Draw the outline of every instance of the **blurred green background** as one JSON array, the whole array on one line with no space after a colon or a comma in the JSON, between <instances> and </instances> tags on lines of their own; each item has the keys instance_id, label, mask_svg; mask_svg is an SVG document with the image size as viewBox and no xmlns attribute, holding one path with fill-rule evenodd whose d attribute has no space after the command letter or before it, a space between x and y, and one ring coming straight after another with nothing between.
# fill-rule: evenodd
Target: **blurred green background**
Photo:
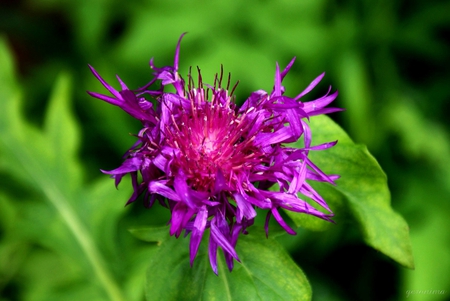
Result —
<instances>
[{"instance_id":1,"label":"blurred green background","mask_svg":"<svg viewBox=\"0 0 450 301\"><path fill-rule=\"evenodd\" d=\"M11 165L7 151L0 150L0 300L108 300L104 285L121 290L125 300L143 300L146 263L155 249L130 236L126 229L140 225L161 224L167 222L167 212L157 209L145 210L141 203L122 208L131 191L127 179L116 192L111 180L98 170L119 167L122 155L135 141L128 133L138 133L139 123L115 107L89 97L85 90L107 93L88 70L87 63L91 64L109 82L117 87L114 75L118 73L132 90L147 83L151 77L147 61L154 56L157 67L171 64L178 36L187 31L181 47L180 74L186 74L190 65L201 68L204 81L210 83L221 65L240 83L236 93L241 102L256 89L272 90L276 61L283 67L296 55L297 61L285 81L287 95L294 96L322 71L328 74L308 99L324 94L330 84L340 92L335 104L347 110L332 116L359 143L367 144L387 174L392 195L392 205L409 223L416 267L415 271L405 269L368 247L360 240L357 229L351 222L338 224L325 232L312 232L299 229L299 234L283 242L311 281L314 300L450 300L450 142L448 113L450 109L450 1L367 0L241 1L164 1L50 0L4 1L0 3L0 34L13 56L16 66L17 88L22 99L23 119L29 123L30 133L43 129L51 132L49 125L71 128L70 137L59 137L79 150L70 158L65 158L64 148L50 146L31 135L24 138L29 156L41 154L56 157L62 173L48 177L58 178L60 189L66 192L82 225L81 233L90 239L85 246L73 236L74 228L64 217L65 208L59 208L41 182L39 175L30 180L29 174ZM53 99L64 97L70 109L63 114L50 114ZM84 250L93 246L102 266L96 268ZM0 89L7 91L10 83L3 79ZM427 290L436 290L444 293L419 293ZM63 123L73 115L73 123Z\"/></svg>"}]
</instances>

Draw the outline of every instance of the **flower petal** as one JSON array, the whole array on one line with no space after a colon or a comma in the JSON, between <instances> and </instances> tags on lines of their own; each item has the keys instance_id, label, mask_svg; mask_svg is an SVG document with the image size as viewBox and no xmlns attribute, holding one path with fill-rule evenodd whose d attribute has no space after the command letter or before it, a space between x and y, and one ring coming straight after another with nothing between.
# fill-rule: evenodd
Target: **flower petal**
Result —
<instances>
[{"instance_id":1,"label":"flower petal","mask_svg":"<svg viewBox=\"0 0 450 301\"><path fill-rule=\"evenodd\" d=\"M295 98L296 101L308 93L322 80L325 75L325 72L321 74L310 83L307 88L303 91L296 97Z\"/></svg>"},{"instance_id":2,"label":"flower petal","mask_svg":"<svg viewBox=\"0 0 450 301\"><path fill-rule=\"evenodd\" d=\"M239 224L241 222L243 217L250 219L254 218L256 216L256 212L251 204L246 200L244 196L243 196L239 193L234 193L233 196L236 201L237 205L237 214L236 219Z\"/></svg>"},{"instance_id":3,"label":"flower petal","mask_svg":"<svg viewBox=\"0 0 450 301\"><path fill-rule=\"evenodd\" d=\"M148 185L148 189L150 193L155 193L163 196L173 201L179 202L181 199L178 193L177 193L169 187L166 185L166 181L151 181Z\"/></svg>"},{"instance_id":4,"label":"flower petal","mask_svg":"<svg viewBox=\"0 0 450 301\"><path fill-rule=\"evenodd\" d=\"M190 263L192 267L192 265L197 253L206 225L208 214L208 212L206 207L204 204L197 213L194 224L194 228L191 234L190 245Z\"/></svg>"},{"instance_id":5,"label":"flower petal","mask_svg":"<svg viewBox=\"0 0 450 301\"><path fill-rule=\"evenodd\" d=\"M211 222L211 235L219 246L225 251L229 253L232 257L238 261L240 261L236 252L234 248L226 238L221 232L217 226L214 218Z\"/></svg>"},{"instance_id":6,"label":"flower petal","mask_svg":"<svg viewBox=\"0 0 450 301\"><path fill-rule=\"evenodd\" d=\"M285 221L284 221L279 213L276 208L272 208L271 211L272 214L276 220L285 230L288 234L295 235L296 233L293 229L289 227Z\"/></svg>"}]
</instances>

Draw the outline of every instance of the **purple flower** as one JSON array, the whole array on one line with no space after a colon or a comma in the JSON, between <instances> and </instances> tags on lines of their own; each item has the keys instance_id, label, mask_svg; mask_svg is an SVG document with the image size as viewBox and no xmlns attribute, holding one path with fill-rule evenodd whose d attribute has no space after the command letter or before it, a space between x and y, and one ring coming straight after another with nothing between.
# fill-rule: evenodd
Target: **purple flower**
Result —
<instances>
[{"instance_id":1,"label":"purple flower","mask_svg":"<svg viewBox=\"0 0 450 301\"><path fill-rule=\"evenodd\" d=\"M237 84L230 90L230 77L224 82L222 69L216 76L212 85L204 84L199 69L197 84L189 72L186 82L178 73L179 50L183 33L177 44L173 66L155 67L152 59L150 63L154 77L148 84L137 90L130 90L121 79L117 77L122 89L118 91L111 86L91 67L91 71L113 96L87 92L92 96L117 106L141 122L144 126L137 136L138 140L126 153L124 162L118 169L102 172L112 175L117 186L125 174L130 174L134 191L127 204L135 201L143 193L145 205L150 208L156 200L171 211L170 234L179 237L184 230L186 235L190 234L190 261L192 266L205 230L210 228L209 245L209 257L213 271L217 274L217 249L222 248L229 270L233 269L234 259L240 261L235 249L240 232L247 234L247 227L253 224L257 208L267 209L266 230L268 235L268 223L271 216L290 234L295 234L278 212L280 208L310 215L329 221L333 214L324 200L305 180L334 183L338 175L325 175L308 157L309 151L323 150L334 146L337 141L311 147L311 132L307 122L310 116L335 112L342 109L325 107L337 97L337 92L330 93L331 87L326 95L310 102L301 102L301 98L308 93L320 82L324 75L320 75L302 92L293 98L284 95L284 88L281 84L294 62L295 57L282 72L276 64L274 89L269 93L262 90L254 91L240 107L236 105L233 93ZM312 200L325 209L320 211L301 198L297 193ZM293 148L284 145L303 139L304 148ZM166 86L172 85L176 92L166 92ZM276 192L268 189L275 184L279 184ZM160 89L150 88L160 81ZM153 102L144 97L152 98Z\"/></svg>"}]
</instances>

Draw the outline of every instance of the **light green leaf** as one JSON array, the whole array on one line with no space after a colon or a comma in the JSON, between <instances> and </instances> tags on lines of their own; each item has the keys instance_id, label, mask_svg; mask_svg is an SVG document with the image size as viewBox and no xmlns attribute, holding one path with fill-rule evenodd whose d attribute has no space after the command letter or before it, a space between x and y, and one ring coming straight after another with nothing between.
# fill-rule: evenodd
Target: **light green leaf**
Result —
<instances>
[{"instance_id":1,"label":"light green leaf","mask_svg":"<svg viewBox=\"0 0 450 301\"><path fill-rule=\"evenodd\" d=\"M47 144L48 154L52 156L53 172L58 175L59 182L62 182L60 186L71 186L72 188L79 187L81 182L81 173L80 166L76 160L79 143L80 131L70 108L71 80L70 75L64 72L58 77L51 95L49 104L45 118L44 131L48 140Z\"/></svg>"},{"instance_id":2,"label":"light green leaf","mask_svg":"<svg viewBox=\"0 0 450 301\"><path fill-rule=\"evenodd\" d=\"M374 157L370 154L365 146L354 144L345 132L327 116L317 116L312 118L310 124L313 135L313 145L336 140L340 141L336 146L328 150L311 152L310 157L312 161L328 174L338 174L342 177L337 181L337 186L329 186L335 189L337 194L344 196L346 209L350 211L361 229L363 237L367 244L385 254L404 266L410 268L414 267L408 226L402 216L395 212L390 205L390 194L387 183L387 178Z\"/></svg>"},{"instance_id":3,"label":"light green leaf","mask_svg":"<svg viewBox=\"0 0 450 301\"><path fill-rule=\"evenodd\" d=\"M215 275L210 267L207 249L207 237L204 238L192 268L189 263L189 237L177 239L168 235L169 231L168 227L162 228L149 228L132 230L132 233L138 237L147 241L159 241L159 249L153 257L148 268L146 291L147 300L279 300L311 300L311 289L309 283L301 270L289 256L281 245L272 238L266 239L264 230L253 225L249 235L242 235L239 239L236 249L242 263L235 262L234 270L230 273L227 268L222 252L218 251L218 264L219 276ZM164 229L166 237L162 238Z\"/></svg>"},{"instance_id":4,"label":"light green leaf","mask_svg":"<svg viewBox=\"0 0 450 301\"><path fill-rule=\"evenodd\" d=\"M12 175L21 178L24 185L32 186L54 207L82 250L85 262L88 262L97 279L108 296L110 300L124 300L121 292L107 267L104 259L76 208L76 199L84 194L76 192L80 189L80 170L74 158L77 150L77 127L68 107L70 82L66 74L60 76L53 94L49 112L46 119L46 132L28 123L21 112L21 94L17 87L11 55L5 42L0 40L0 63L5 63L6 69L0 68L0 79L9 85L4 89L0 89L0 133L0 151L8 160L6 166Z\"/></svg>"}]
</instances>

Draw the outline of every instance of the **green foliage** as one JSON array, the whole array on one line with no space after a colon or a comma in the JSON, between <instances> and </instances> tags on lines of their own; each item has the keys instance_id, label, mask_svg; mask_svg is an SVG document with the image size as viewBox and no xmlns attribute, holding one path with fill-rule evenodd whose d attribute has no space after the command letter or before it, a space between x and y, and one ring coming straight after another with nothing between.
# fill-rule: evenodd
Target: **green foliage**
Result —
<instances>
[{"instance_id":1,"label":"green foliage","mask_svg":"<svg viewBox=\"0 0 450 301\"><path fill-rule=\"evenodd\" d=\"M18 179L23 187L31 188L34 195L31 200L21 200L17 206L10 200L2 197L5 232L2 252L5 256L6 276L11 277L23 263L34 262L34 264L25 266L24 277L33 280L22 294L26 298L31 292L36 300L58 300L58 288L69 283L83 281L83 285L74 286L68 293L66 298L77 300L84 298L100 300L125 300L123 293L106 262L107 251L116 253L107 255L117 258L118 245L114 240L114 229L119 218L124 213L121 207L105 200L118 196L109 189L105 190L105 182L109 187L110 181L101 181L86 187L82 181L82 170L77 158L79 135L79 129L69 105L71 81L67 73L62 73L58 78L49 103L43 130L27 123L21 111L22 97L14 76L12 62L3 40L0 49L0 61L9 68L2 69L1 77L3 81L9 83L8 88L3 90L0 97L3 109L0 114L0 131L4 134L0 136L1 155L8 158L2 167ZM15 262L9 263L7 259L14 258L13 252L21 243L27 246ZM33 248L29 243L36 243L45 248L29 253ZM62 276L51 271L60 268L65 272ZM104 248L113 248L114 250L99 251L99 243ZM46 200L52 207L47 206L39 200ZM38 277L43 272L52 277ZM55 252L58 256L51 255L48 250ZM89 276L93 276L90 281L83 280ZM118 194L125 198L127 193Z\"/></svg>"},{"instance_id":2,"label":"green foliage","mask_svg":"<svg viewBox=\"0 0 450 301\"><path fill-rule=\"evenodd\" d=\"M333 122L325 116L319 116L312 120L312 130L316 129L317 134L314 138L315 143L323 143L333 137L339 141L337 146L329 151L328 154L311 154L311 158L321 166L331 166L336 173L340 175L342 180L338 180L334 188L346 197L345 208L350 210L361 229L364 238L367 243L408 268L414 268L408 226L403 218L392 210L390 203L390 194L387 183L387 178L375 158L370 154L365 146L355 145L346 134Z\"/></svg>"},{"instance_id":3,"label":"green foliage","mask_svg":"<svg viewBox=\"0 0 450 301\"><path fill-rule=\"evenodd\" d=\"M340 212L351 212L354 220L360 228L365 242L405 266L410 268L414 267L408 226L404 219L397 213L393 211L390 205L390 196L386 176L377 162L364 146L356 145L340 127L327 116L317 116L311 118L311 130L314 134L313 141L315 145L331 141L338 140L338 144L333 148L323 151L311 152L310 157L314 163L324 168L324 172L341 175L340 179L336 181L337 185L330 187L324 184L315 185L319 191L324 190L324 197L342 208L338 208ZM326 221L317 221L317 219L300 214L286 211L287 215L292 218L296 225L315 230L324 228Z\"/></svg>"},{"instance_id":4,"label":"green foliage","mask_svg":"<svg viewBox=\"0 0 450 301\"><path fill-rule=\"evenodd\" d=\"M147 300L250 300L311 300L311 289L307 279L301 270L293 261L280 244L272 238L266 239L264 230L253 227L250 234L239 238L237 249L241 262L236 264L235 269L230 273L227 268L223 255L219 251L218 258L218 276L212 272L209 262L207 247L207 238L206 236L191 269L189 262L189 244L187 239L169 237L169 227L149 228L135 229L131 231L137 238L150 242L157 242L159 249L153 257L147 271L147 285L146 290Z\"/></svg>"},{"instance_id":5,"label":"green foliage","mask_svg":"<svg viewBox=\"0 0 450 301\"><path fill-rule=\"evenodd\" d=\"M448 107L450 74L448 41L450 4L445 1L297 1L250 1L180 2L142 0L136 1L87 1L29 0L2 4L0 11L0 183L0 293L2 300L141 300L162 294L173 295L196 292L201 284L220 288L216 296L246 294L246 300L259 289L261 299L277 299L272 288L282 286L281 279L302 289L295 293L283 292L285 298L311 298L309 285L302 271L308 276L315 300L447 300L450 289L449 221L450 177L448 170L450 154ZM262 236L263 213L248 235L238 241L238 251L243 263L229 273L219 251L219 277L211 272L203 244L191 270L188 260L187 239L168 237L165 228L148 232L148 225L163 225L168 219L159 209L145 210L137 204L123 208L131 190L126 178L119 190L114 190L113 182L97 170L118 167L121 154L132 144L139 125L118 109L88 97L85 92L103 89L88 71L87 63L91 64L112 84L117 72L132 89L148 81L150 71L145 63L153 56L158 67L172 62L175 40L184 31L190 32L183 42L180 69L187 73L189 65L201 67L205 82L211 80L222 64L240 84L235 94L242 102L254 89L272 89L275 60L283 66L295 55L297 60L285 83L287 94L293 96L321 71L328 71L324 81L340 91L336 105L347 110L333 115L350 135L356 144L328 118L311 118L314 143L340 140L333 149L311 153L312 160L327 172L342 175L335 185L315 185L334 212L336 225L309 216L287 213L299 228L298 235L277 237L282 246L273 240L279 226L271 224L269 240ZM445 294L405 294L414 290L445 290ZM357 283L347 282L342 270L357 274ZM186 286L179 290L163 290L173 283ZM274 269L286 277L272 279ZM359 245L362 241L384 255ZM413 265L411 252L414 256L415 270L403 269ZM142 229L130 235L126 228ZM272 281L261 283L255 275ZM360 255L362 248L370 255Z\"/></svg>"}]
</instances>

